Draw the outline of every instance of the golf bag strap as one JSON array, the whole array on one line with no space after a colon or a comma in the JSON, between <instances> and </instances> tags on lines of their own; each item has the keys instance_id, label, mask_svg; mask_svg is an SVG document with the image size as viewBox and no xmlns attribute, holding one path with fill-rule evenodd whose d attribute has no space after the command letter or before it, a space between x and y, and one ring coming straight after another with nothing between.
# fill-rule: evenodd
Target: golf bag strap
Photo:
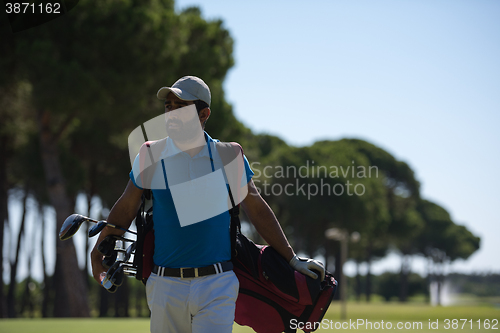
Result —
<instances>
[{"instance_id":1,"label":"golf bag strap","mask_svg":"<svg viewBox=\"0 0 500 333\"><path fill-rule=\"evenodd\" d=\"M136 221L137 234L136 247L136 255L134 256L133 265L136 269L136 278L144 283L146 282L148 276L143 276L144 264L144 245L146 241L146 235L152 227L150 220L152 212L152 191L148 189L143 191L141 198L141 204L137 212Z\"/></svg>"},{"instance_id":2,"label":"golf bag strap","mask_svg":"<svg viewBox=\"0 0 500 333\"><path fill-rule=\"evenodd\" d=\"M239 204L237 205L235 204L234 197L232 193L231 188L228 183L227 188L232 207L229 211L230 215L230 229L231 251L231 259L235 258L237 254L236 251L236 244L237 234L241 232L241 225L239 217ZM243 152L241 146L237 143L233 142L227 143L221 143L217 142L216 145L218 151L231 149L233 154L235 150L236 151L241 153L243 157ZM225 178L228 179L224 167L221 168ZM219 155L224 155L223 153Z\"/></svg>"},{"instance_id":3,"label":"golf bag strap","mask_svg":"<svg viewBox=\"0 0 500 333\"><path fill-rule=\"evenodd\" d=\"M149 214L152 209L152 190L150 189L146 189L143 191L142 200L142 210L143 214Z\"/></svg>"},{"instance_id":4,"label":"golf bag strap","mask_svg":"<svg viewBox=\"0 0 500 333\"><path fill-rule=\"evenodd\" d=\"M228 185L228 190L231 201L233 208L229 210L230 216L230 229L231 251L231 257L232 259L237 256L236 247L236 242L237 234L241 232L241 226L239 216L239 205L235 205L234 202L230 187Z\"/></svg>"},{"instance_id":5,"label":"golf bag strap","mask_svg":"<svg viewBox=\"0 0 500 333\"><path fill-rule=\"evenodd\" d=\"M142 252L141 250L143 245L143 232L144 228L143 225L143 221L145 201L145 193L143 192L141 199L141 204L137 212L136 219L137 236L136 245L137 243L136 250L136 254L134 257L133 264L136 269L136 279L142 280L142 270L143 266L142 259L142 255L139 254L139 251Z\"/></svg>"},{"instance_id":6,"label":"golf bag strap","mask_svg":"<svg viewBox=\"0 0 500 333\"><path fill-rule=\"evenodd\" d=\"M145 191L143 191L143 193L141 197L141 204L137 212L137 214L136 219L138 220L142 219L143 213L144 213L145 201Z\"/></svg>"},{"instance_id":7,"label":"golf bag strap","mask_svg":"<svg viewBox=\"0 0 500 333\"><path fill-rule=\"evenodd\" d=\"M151 212L152 208L152 190L148 189L144 189L141 198L141 204L137 214L138 214L137 218L141 218L142 226L146 226L147 222L147 215Z\"/></svg>"}]
</instances>

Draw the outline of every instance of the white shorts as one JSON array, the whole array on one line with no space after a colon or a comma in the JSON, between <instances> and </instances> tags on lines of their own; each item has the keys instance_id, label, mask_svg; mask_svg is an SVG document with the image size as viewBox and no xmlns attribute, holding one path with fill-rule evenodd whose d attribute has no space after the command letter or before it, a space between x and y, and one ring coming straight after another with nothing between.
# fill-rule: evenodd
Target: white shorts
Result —
<instances>
[{"instance_id":1,"label":"white shorts","mask_svg":"<svg viewBox=\"0 0 500 333\"><path fill-rule=\"evenodd\" d=\"M195 278L162 277L152 273L148 279L146 286L147 299L151 314L150 329L152 333L202 333L219 333L232 332L236 299L238 295L239 281L232 270L224 273Z\"/></svg>"}]
</instances>

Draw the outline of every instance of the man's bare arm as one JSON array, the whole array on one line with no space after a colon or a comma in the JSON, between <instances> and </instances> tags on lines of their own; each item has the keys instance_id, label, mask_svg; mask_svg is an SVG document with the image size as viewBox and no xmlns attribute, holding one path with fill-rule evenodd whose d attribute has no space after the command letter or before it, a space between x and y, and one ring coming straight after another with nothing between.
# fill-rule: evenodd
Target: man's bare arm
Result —
<instances>
[{"instance_id":1,"label":"man's bare arm","mask_svg":"<svg viewBox=\"0 0 500 333\"><path fill-rule=\"evenodd\" d=\"M123 193L111 210L107 220L110 223L128 229L136 216L136 215L141 203L142 190L138 188L129 180L129 181ZM117 229L106 227L101 232L94 248L91 253L91 257L92 271L94 279L100 283L101 279L100 274L107 271L102 265L103 256L97 251L98 244L107 236L111 234L121 235L125 232Z\"/></svg>"},{"instance_id":2,"label":"man's bare arm","mask_svg":"<svg viewBox=\"0 0 500 333\"><path fill-rule=\"evenodd\" d=\"M270 246L271 246L289 262L295 254L284 234L280 225L275 215L269 206L258 192L252 179L248 184L248 194L241 203L243 209L253 225L254 225L257 231Z\"/></svg>"},{"instance_id":3,"label":"man's bare arm","mask_svg":"<svg viewBox=\"0 0 500 333\"><path fill-rule=\"evenodd\" d=\"M286 259L292 267L303 274L307 275L314 279L318 278L318 275L311 270L320 271L320 281L324 280L325 274L325 270L322 264L315 260L311 259L301 259L297 257L285 236L280 225L271 209L258 192L252 179L248 184L248 194L241 204L250 221L255 227L264 240Z\"/></svg>"}]
</instances>

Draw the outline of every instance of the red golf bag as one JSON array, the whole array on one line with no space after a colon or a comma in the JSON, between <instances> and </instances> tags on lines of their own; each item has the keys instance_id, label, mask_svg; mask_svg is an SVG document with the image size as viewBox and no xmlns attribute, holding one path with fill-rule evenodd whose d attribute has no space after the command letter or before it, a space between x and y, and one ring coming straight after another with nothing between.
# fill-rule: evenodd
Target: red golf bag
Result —
<instances>
[{"instance_id":1,"label":"red golf bag","mask_svg":"<svg viewBox=\"0 0 500 333\"><path fill-rule=\"evenodd\" d=\"M321 282L317 279L313 279L294 270L285 259L270 246L257 245L242 234L238 232L235 246L236 254L232 260L234 267L233 269L239 280L240 284L239 294L236 303L235 322L243 326L249 326L259 333L295 332L298 326L306 332L311 332L317 329L333 298L337 286L337 282L330 273L326 272L325 279ZM236 223L233 216L231 224Z\"/></svg>"}]
</instances>

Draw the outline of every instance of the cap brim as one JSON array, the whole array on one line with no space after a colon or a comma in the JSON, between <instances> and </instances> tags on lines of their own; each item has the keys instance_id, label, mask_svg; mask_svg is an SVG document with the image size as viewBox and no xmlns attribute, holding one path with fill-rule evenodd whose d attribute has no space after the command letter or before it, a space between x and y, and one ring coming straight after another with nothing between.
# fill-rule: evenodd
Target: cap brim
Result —
<instances>
[{"instance_id":1,"label":"cap brim","mask_svg":"<svg viewBox=\"0 0 500 333\"><path fill-rule=\"evenodd\" d=\"M165 100L168 94L171 92L176 95L176 96L182 100L189 101L198 100L199 98L187 92L181 90L177 88L165 87L161 87L157 93L157 98L161 100Z\"/></svg>"}]
</instances>

